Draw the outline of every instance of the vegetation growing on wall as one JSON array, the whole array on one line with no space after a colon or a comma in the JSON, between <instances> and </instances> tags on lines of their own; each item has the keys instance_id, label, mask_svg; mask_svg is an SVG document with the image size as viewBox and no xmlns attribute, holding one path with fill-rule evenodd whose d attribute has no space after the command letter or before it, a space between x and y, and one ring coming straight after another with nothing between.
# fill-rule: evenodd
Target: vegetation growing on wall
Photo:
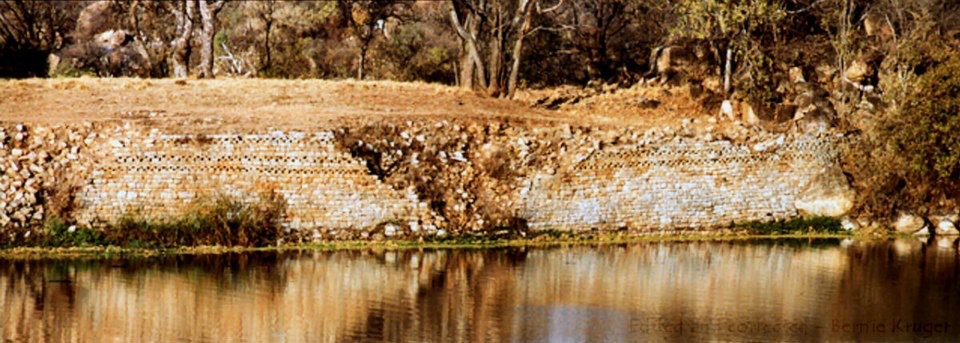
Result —
<instances>
[{"instance_id":1,"label":"vegetation growing on wall","mask_svg":"<svg viewBox=\"0 0 960 343\"><path fill-rule=\"evenodd\" d=\"M261 194L259 203L247 204L226 196L196 201L185 214L176 218L162 219L150 219L139 216L135 211L101 229L71 225L59 216L47 217L42 228L36 229L24 228L16 230L7 230L0 238L0 247L23 246L61 247L112 246L139 248L163 248L209 246L240 246L253 247L272 246L280 243L284 232L281 226L286 210L286 203L281 195L275 192L266 191Z\"/></svg>"}]
</instances>

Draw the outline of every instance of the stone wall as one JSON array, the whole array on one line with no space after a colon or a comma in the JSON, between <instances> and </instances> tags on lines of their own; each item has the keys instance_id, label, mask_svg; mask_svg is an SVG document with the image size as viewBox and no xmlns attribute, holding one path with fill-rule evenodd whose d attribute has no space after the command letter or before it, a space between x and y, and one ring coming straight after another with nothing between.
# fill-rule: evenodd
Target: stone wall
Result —
<instances>
[{"instance_id":1,"label":"stone wall","mask_svg":"<svg viewBox=\"0 0 960 343\"><path fill-rule=\"evenodd\" d=\"M353 156L345 147L346 139L331 131L311 133L277 132L263 134L167 135L152 129L118 126L45 129L7 128L0 149L4 169L0 175L1 228L40 225L53 202L49 197L69 179L76 187L70 219L80 225L99 227L129 215L150 219L172 219L187 212L197 201L223 196L255 204L264 192L278 192L287 203L285 225L291 229L366 230L391 223L410 231L434 232L450 222L446 210L435 211L436 199L417 192L417 169L401 178L405 183L390 181L390 177L371 174L369 155ZM570 133L570 129L501 130L475 129L486 141L449 143L445 146L456 151L433 151L440 156L453 156L437 173L486 173L490 159L516 159L528 162L504 165L527 169L497 183L505 188L488 190L480 181L495 178L462 178L474 186L452 189L443 199L473 199L465 192L493 192L492 198L533 229L579 230L625 228L644 231L663 231L725 227L734 222L781 219L797 216L796 199L825 168L838 166L839 154L836 137L765 135L747 142L674 134L650 140L628 131L592 131L608 141ZM403 150L389 138L377 147L355 140L370 148L414 166L428 154L430 135L441 136L449 133L429 123L416 135L397 133L398 141L411 141L420 151ZM482 202L455 208L469 212L482 210ZM482 160L486 150L514 151ZM455 129L450 137L467 137ZM532 160L532 154L549 155ZM423 135L426 143L415 143Z\"/></svg>"},{"instance_id":2,"label":"stone wall","mask_svg":"<svg viewBox=\"0 0 960 343\"><path fill-rule=\"evenodd\" d=\"M780 139L753 145L737 145L727 141L678 140L655 145L624 146L601 150L578 162L569 172L537 175L528 181L528 189L524 193L522 215L533 229L609 229L668 230L722 227L746 221L785 219L798 215L795 203L798 195L824 168L837 164L839 152L833 140L806 136L792 139Z\"/></svg>"},{"instance_id":3,"label":"stone wall","mask_svg":"<svg viewBox=\"0 0 960 343\"><path fill-rule=\"evenodd\" d=\"M418 220L416 195L395 190L370 175L361 161L335 148L331 131L311 134L278 132L265 135L154 135L150 138L138 140L107 140L107 152L78 195L79 210L76 215L79 223L87 225L110 222L125 215L154 219L170 218L189 210L197 199L211 199L223 196L251 203L257 202L263 192L278 192L287 203L287 226L294 229L309 228L369 228L388 221L410 222Z\"/></svg>"}]
</instances>

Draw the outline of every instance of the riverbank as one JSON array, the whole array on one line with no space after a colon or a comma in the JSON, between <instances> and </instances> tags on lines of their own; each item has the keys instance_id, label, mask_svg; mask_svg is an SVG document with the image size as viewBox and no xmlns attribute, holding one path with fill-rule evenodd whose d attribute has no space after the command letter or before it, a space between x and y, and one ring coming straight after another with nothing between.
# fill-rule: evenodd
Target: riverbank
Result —
<instances>
[{"instance_id":1,"label":"riverbank","mask_svg":"<svg viewBox=\"0 0 960 343\"><path fill-rule=\"evenodd\" d=\"M0 259L63 259L86 258L140 257L180 255L198 255L261 252L357 250L462 249L490 249L512 247L537 247L541 248L579 246L589 246L651 242L721 242L778 240L851 239L881 240L898 237L903 238L910 237L893 235L887 236L857 234L852 232L836 232L816 231L768 234L728 231L719 233L689 234L639 234L604 232L577 234L554 232L537 234L524 237L492 238L488 236L433 238L429 240L417 239L329 241L302 243L287 243L269 247L219 246L208 246L161 248L126 247L116 246L50 247L17 247L0 249Z\"/></svg>"},{"instance_id":2,"label":"riverbank","mask_svg":"<svg viewBox=\"0 0 960 343\"><path fill-rule=\"evenodd\" d=\"M728 229L735 223L777 223L818 216L843 217L856 198L839 166L843 134L831 130L774 132L730 117L675 112L683 102L669 101L657 111L635 114L660 119L617 121L599 108L594 116L531 108L515 101L485 98L450 87L384 82L80 79L7 81L9 100L0 104L1 120L24 121L0 124L0 228L0 246L110 245L148 248L187 246L273 246L280 242L317 242L481 235L496 240L495 232L634 232L651 235ZM100 111L79 103L89 97L112 105ZM242 99L235 95L256 88L273 96ZM616 94L658 94L640 85ZM223 101L222 107L213 107L206 94ZM402 99L431 94L428 100L406 101ZM296 106L273 110L287 99ZM174 106L161 100L182 97ZM351 120L327 113L333 108Z\"/></svg>"}]
</instances>

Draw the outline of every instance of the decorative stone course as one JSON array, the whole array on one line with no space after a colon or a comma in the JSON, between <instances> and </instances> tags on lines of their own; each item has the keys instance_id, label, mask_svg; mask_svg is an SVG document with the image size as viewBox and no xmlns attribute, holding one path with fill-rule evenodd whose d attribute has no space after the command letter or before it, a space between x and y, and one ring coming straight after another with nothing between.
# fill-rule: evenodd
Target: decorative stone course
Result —
<instances>
[{"instance_id":1,"label":"decorative stone course","mask_svg":"<svg viewBox=\"0 0 960 343\"><path fill-rule=\"evenodd\" d=\"M752 146L735 145L728 141L683 141L652 145L624 146L596 152L576 164L571 172L536 175L522 193L524 207L521 214L533 229L581 230L594 228L603 229L676 230L724 227L736 222L759 220L785 219L798 215L794 203L799 193L824 167L836 164L840 155L834 140L806 136L786 141L782 139Z\"/></svg>"},{"instance_id":2,"label":"decorative stone course","mask_svg":"<svg viewBox=\"0 0 960 343\"><path fill-rule=\"evenodd\" d=\"M287 225L291 228L368 228L387 221L417 221L416 194L398 192L368 174L362 162L336 149L331 132L310 133L278 133L265 135L166 135L127 144L113 139L107 160L99 164L78 196L81 210L76 217L82 225L109 222L126 215L157 219L168 218L188 210L193 201L207 197L225 196L253 203L263 191L273 191L282 195L287 204Z\"/></svg>"}]
</instances>

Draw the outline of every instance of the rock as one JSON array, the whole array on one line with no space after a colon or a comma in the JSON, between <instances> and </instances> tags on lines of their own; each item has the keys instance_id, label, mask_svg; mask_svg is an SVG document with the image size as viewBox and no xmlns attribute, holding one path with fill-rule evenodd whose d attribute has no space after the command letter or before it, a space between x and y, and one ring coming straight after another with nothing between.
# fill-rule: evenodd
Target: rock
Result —
<instances>
[{"instance_id":1,"label":"rock","mask_svg":"<svg viewBox=\"0 0 960 343\"><path fill-rule=\"evenodd\" d=\"M831 64L821 64L816 67L815 71L817 75L817 80L826 81L833 80L838 70L836 67Z\"/></svg>"},{"instance_id":2,"label":"rock","mask_svg":"<svg viewBox=\"0 0 960 343\"><path fill-rule=\"evenodd\" d=\"M791 67L788 72L790 81L794 83L805 82L806 82L806 80L804 76L803 71L800 67Z\"/></svg>"},{"instance_id":3,"label":"rock","mask_svg":"<svg viewBox=\"0 0 960 343\"><path fill-rule=\"evenodd\" d=\"M848 217L844 217L841 221L841 226L844 230L849 231L854 231L859 229L860 228L860 224Z\"/></svg>"},{"instance_id":4,"label":"rock","mask_svg":"<svg viewBox=\"0 0 960 343\"><path fill-rule=\"evenodd\" d=\"M926 224L925 220L921 217L908 213L904 212L899 215L897 219L894 223L894 228L897 233L915 233L925 228Z\"/></svg>"},{"instance_id":5,"label":"rock","mask_svg":"<svg viewBox=\"0 0 960 343\"><path fill-rule=\"evenodd\" d=\"M732 120L735 119L735 115L734 108L730 100L724 100L722 104L720 109L720 113L719 113L721 118L727 118Z\"/></svg>"},{"instance_id":6,"label":"rock","mask_svg":"<svg viewBox=\"0 0 960 343\"><path fill-rule=\"evenodd\" d=\"M914 233L915 236L929 236L930 234L930 232L929 227L925 226L920 230Z\"/></svg>"},{"instance_id":7,"label":"rock","mask_svg":"<svg viewBox=\"0 0 960 343\"><path fill-rule=\"evenodd\" d=\"M751 105L744 103L742 107L742 117L743 121L751 125L758 125L760 122L760 118L756 113Z\"/></svg>"},{"instance_id":8,"label":"rock","mask_svg":"<svg viewBox=\"0 0 960 343\"><path fill-rule=\"evenodd\" d=\"M797 107L793 119L796 123L799 130L804 133L818 133L823 132L832 127L836 117L836 112L833 105L828 99L829 93L822 89L811 85L809 90L797 96L794 101Z\"/></svg>"},{"instance_id":9,"label":"rock","mask_svg":"<svg viewBox=\"0 0 960 343\"><path fill-rule=\"evenodd\" d=\"M800 214L804 216L822 216L839 217L848 213L853 207L856 197L856 193L849 184L841 169L835 166L831 166L823 169L798 196L795 206Z\"/></svg>"},{"instance_id":10,"label":"rock","mask_svg":"<svg viewBox=\"0 0 960 343\"><path fill-rule=\"evenodd\" d=\"M678 74L687 73L697 68L701 64L700 59L696 52L692 49L680 46L660 46L652 49L649 60L651 71L644 78L650 78L655 77L659 79L659 83L664 84Z\"/></svg>"},{"instance_id":11,"label":"rock","mask_svg":"<svg viewBox=\"0 0 960 343\"><path fill-rule=\"evenodd\" d=\"M946 219L942 219L937 221L936 222L936 234L939 235L951 235L951 236L960 234L954 222Z\"/></svg>"},{"instance_id":12,"label":"rock","mask_svg":"<svg viewBox=\"0 0 960 343\"><path fill-rule=\"evenodd\" d=\"M855 83L860 83L872 72L870 67L862 61L858 60L853 60L850 64L848 68L844 72L844 76L847 81Z\"/></svg>"},{"instance_id":13,"label":"rock","mask_svg":"<svg viewBox=\"0 0 960 343\"><path fill-rule=\"evenodd\" d=\"M386 224L384 228L384 235L388 237L392 237L392 236L396 235L400 228L397 225L393 224Z\"/></svg>"}]
</instances>

